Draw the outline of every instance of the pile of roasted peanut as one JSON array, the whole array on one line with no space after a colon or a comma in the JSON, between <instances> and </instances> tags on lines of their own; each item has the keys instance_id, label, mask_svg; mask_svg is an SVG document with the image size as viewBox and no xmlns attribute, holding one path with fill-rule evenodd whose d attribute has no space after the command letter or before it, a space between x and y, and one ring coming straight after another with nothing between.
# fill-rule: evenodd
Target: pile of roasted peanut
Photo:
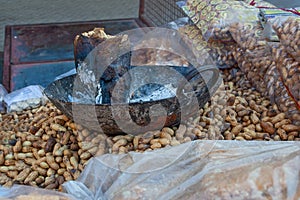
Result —
<instances>
[{"instance_id":1,"label":"pile of roasted peanut","mask_svg":"<svg viewBox=\"0 0 300 200\"><path fill-rule=\"evenodd\" d=\"M300 53L300 29L299 31L300 24L299 19L296 17L287 17L289 18L284 18L281 20L277 20L273 25L273 27L277 34L279 38L281 43L289 54L291 54L294 59L299 62L300 62L300 57L299 59Z\"/></svg>"},{"instance_id":2,"label":"pile of roasted peanut","mask_svg":"<svg viewBox=\"0 0 300 200\"><path fill-rule=\"evenodd\" d=\"M34 109L21 112L16 112L0 115L0 185L10 186L14 183L31 185L49 189L56 189L61 190L61 184L69 180L76 180L91 157L109 153L117 154L132 151L142 152L175 145L194 140L204 140L208 139L219 140L268 140L272 141L287 140L300 141L300 127L293 124L278 108L252 88L250 83L238 69L223 71L224 83L200 112L198 117L190 119L178 127L166 127L161 130L146 132L136 136L126 135L109 136L101 133L91 132L70 120L52 104L48 103L44 106Z\"/></svg>"},{"instance_id":3,"label":"pile of roasted peanut","mask_svg":"<svg viewBox=\"0 0 300 200\"><path fill-rule=\"evenodd\" d=\"M281 109L276 106L276 104L272 104L269 99L264 96L251 87L251 85L240 72L237 72L235 78L230 75L225 78L225 85L232 87L231 85L236 85L237 87L230 92L228 94L230 101L227 101L227 109L229 111L231 107L233 111L231 115L227 116L226 121L230 122L231 125L229 129L224 132L231 137L225 139L231 139L232 135L235 139L250 140L254 139L257 140L273 140L277 141L282 140L294 140L299 141L300 126L294 125L289 118L284 112L280 112Z\"/></svg>"}]
</instances>

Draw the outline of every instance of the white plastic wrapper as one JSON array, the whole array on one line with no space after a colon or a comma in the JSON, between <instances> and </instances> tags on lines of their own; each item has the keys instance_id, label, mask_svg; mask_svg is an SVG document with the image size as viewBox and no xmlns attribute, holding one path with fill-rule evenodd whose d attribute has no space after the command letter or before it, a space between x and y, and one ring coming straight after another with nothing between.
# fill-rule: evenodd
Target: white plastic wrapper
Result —
<instances>
[{"instance_id":1,"label":"white plastic wrapper","mask_svg":"<svg viewBox=\"0 0 300 200\"><path fill-rule=\"evenodd\" d=\"M184 17L180 18L176 19L178 20L172 21L162 26L162 28L167 28L175 30L177 30L182 27L188 25L193 25L193 22L190 21L188 17Z\"/></svg>"},{"instance_id":2,"label":"white plastic wrapper","mask_svg":"<svg viewBox=\"0 0 300 200\"><path fill-rule=\"evenodd\" d=\"M195 141L173 147L161 149L154 151L142 153L133 153L117 155L108 154L91 159L83 172L77 181L66 182L63 186L66 191L78 199L85 199L89 200L96 199L128 199L132 200L143 199L157 199L161 200L170 199L300 199L300 181L299 177L300 169L300 143L296 142L274 142L236 141Z\"/></svg>"},{"instance_id":3,"label":"white plastic wrapper","mask_svg":"<svg viewBox=\"0 0 300 200\"><path fill-rule=\"evenodd\" d=\"M4 103L6 107L7 112L14 112L22 111L22 110L35 108L41 106L45 104L47 100L47 98L43 93L43 87L42 87L38 85L31 85L33 86L28 86L24 88L14 91L8 94L4 97Z\"/></svg>"},{"instance_id":4,"label":"white plastic wrapper","mask_svg":"<svg viewBox=\"0 0 300 200\"><path fill-rule=\"evenodd\" d=\"M65 193L42 189L30 186L18 185L14 185L10 188L0 187L0 200L75 200L75 198L70 195Z\"/></svg>"},{"instance_id":5,"label":"white plastic wrapper","mask_svg":"<svg viewBox=\"0 0 300 200\"><path fill-rule=\"evenodd\" d=\"M4 96L7 95L7 91L3 85L1 83L0 85L0 112L3 112L5 109L3 103Z\"/></svg>"}]
</instances>

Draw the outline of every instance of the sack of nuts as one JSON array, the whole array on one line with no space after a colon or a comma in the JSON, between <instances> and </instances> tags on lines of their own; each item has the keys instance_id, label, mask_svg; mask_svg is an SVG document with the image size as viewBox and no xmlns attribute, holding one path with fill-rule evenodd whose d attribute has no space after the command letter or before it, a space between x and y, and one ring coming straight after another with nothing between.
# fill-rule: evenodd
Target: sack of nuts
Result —
<instances>
[{"instance_id":1,"label":"sack of nuts","mask_svg":"<svg viewBox=\"0 0 300 200\"><path fill-rule=\"evenodd\" d=\"M249 13L258 12L258 9L255 8L242 1L226 0L188 0L185 6L181 7L184 11L191 19L194 23L201 31L203 35L205 40L230 41L234 41L229 31L229 25L240 20L239 18L232 14L233 11L245 13ZM249 14L247 19L244 20L249 21L257 21L257 15L251 15Z\"/></svg>"},{"instance_id":2,"label":"sack of nuts","mask_svg":"<svg viewBox=\"0 0 300 200\"><path fill-rule=\"evenodd\" d=\"M189 66L189 61L194 60L190 47L186 44L184 39L178 30L171 28L158 27L160 28L153 28L148 30L144 29L145 33L136 41L132 42L132 46L131 65L137 66L152 65L162 65L185 66Z\"/></svg>"},{"instance_id":3,"label":"sack of nuts","mask_svg":"<svg viewBox=\"0 0 300 200\"><path fill-rule=\"evenodd\" d=\"M266 92L269 88L267 87L267 83L264 79L266 72L272 63L272 60L270 48L266 46L260 46L262 47L258 47L253 50L246 50L242 48L237 48L234 53L234 56L238 63L239 68L241 69L246 76L246 78L250 81L252 85L255 89L263 94L268 96Z\"/></svg>"},{"instance_id":4,"label":"sack of nuts","mask_svg":"<svg viewBox=\"0 0 300 200\"><path fill-rule=\"evenodd\" d=\"M293 124L294 124L298 126L300 125L300 110L298 109L296 104L292 98L289 94L282 81L279 80L281 79L277 79L275 82L274 99L276 104L280 111L284 112L287 117L292 120ZM297 133L299 132L296 129Z\"/></svg>"},{"instance_id":5,"label":"sack of nuts","mask_svg":"<svg viewBox=\"0 0 300 200\"><path fill-rule=\"evenodd\" d=\"M267 42L264 38L263 33L263 27L256 21L253 22L245 23L240 22L234 23L230 25L229 30L232 36L236 42L241 48L249 50L254 50L255 48L265 46Z\"/></svg>"},{"instance_id":6,"label":"sack of nuts","mask_svg":"<svg viewBox=\"0 0 300 200\"><path fill-rule=\"evenodd\" d=\"M235 41L237 42L238 46L234 54L239 66L253 86L260 92L264 94L266 91L266 84L261 84L265 82L263 80L265 73L271 62L270 58L271 54L270 49L266 46L266 42L263 38L262 33L262 28L257 22L245 23L239 22L237 23L233 23L230 27L230 32Z\"/></svg>"},{"instance_id":7,"label":"sack of nuts","mask_svg":"<svg viewBox=\"0 0 300 200\"><path fill-rule=\"evenodd\" d=\"M236 66L236 62L233 56L232 51L235 47L237 43L231 42L227 42L207 41L204 39L201 31L197 26L193 25L189 25L183 27L178 30L181 34L186 36L184 40L191 48L199 64L202 65L205 63L213 63L219 66L219 68L230 68Z\"/></svg>"},{"instance_id":8,"label":"sack of nuts","mask_svg":"<svg viewBox=\"0 0 300 200\"><path fill-rule=\"evenodd\" d=\"M276 104L280 111L284 112L292 121L296 125L300 125L300 111L297 107L297 103L294 101L294 97L292 96L290 91L286 88L284 83L282 80L282 71L286 70L283 63L279 64L277 60L278 59L290 61L290 59L285 57L282 53L278 53L282 50L279 43L269 43L264 46L259 46L252 50L245 50L242 48L237 48L234 52L235 59L236 59L241 70L245 73L246 77L250 81L252 85L256 90L260 92L265 96L269 98L272 103ZM295 82L291 82L292 78L291 78L289 83L291 83L291 88L299 90L299 87L295 86ZM290 65L286 65L287 67Z\"/></svg>"},{"instance_id":9,"label":"sack of nuts","mask_svg":"<svg viewBox=\"0 0 300 200\"><path fill-rule=\"evenodd\" d=\"M236 67L237 65L237 63L233 55L233 49L235 49L237 45L234 43L228 42L230 43L222 42L208 42L208 46L212 49L211 54L211 55L216 62L216 63L219 67L220 68L224 69L227 68Z\"/></svg>"},{"instance_id":10,"label":"sack of nuts","mask_svg":"<svg viewBox=\"0 0 300 200\"><path fill-rule=\"evenodd\" d=\"M285 51L281 44L277 45L272 47L272 54L274 58L274 61L271 67L267 72L266 78L266 82L268 82L268 87L272 84L273 88L272 90L269 88L269 91L272 91L272 95L274 101L282 112L285 112L288 117L292 120L295 125L300 125L300 111L299 106L295 97L292 92L300 90L298 86L299 82L299 78L295 83L294 79L300 76L295 72L299 64L295 67L290 63L296 63Z\"/></svg>"},{"instance_id":11,"label":"sack of nuts","mask_svg":"<svg viewBox=\"0 0 300 200\"><path fill-rule=\"evenodd\" d=\"M200 30L194 25L187 25L178 29L179 33L181 34L183 39L187 45L192 51L196 58L197 63L199 63L200 65L209 64L207 63L213 64L212 57L210 54L211 50L208 46L206 41L203 38Z\"/></svg>"},{"instance_id":12,"label":"sack of nuts","mask_svg":"<svg viewBox=\"0 0 300 200\"><path fill-rule=\"evenodd\" d=\"M274 61L273 61L267 70L265 75L264 78L264 82L267 89L265 95L265 96L269 98L272 104L276 104L275 100L276 82L279 81L280 77L280 76L277 69Z\"/></svg>"},{"instance_id":13,"label":"sack of nuts","mask_svg":"<svg viewBox=\"0 0 300 200\"><path fill-rule=\"evenodd\" d=\"M178 28L178 30L167 30L175 33L178 35L178 39L174 40L182 44L179 49L175 46L171 44L173 42L171 41L164 40L164 37L161 38L151 37L144 39L133 48L131 63L133 65L167 65L184 66L188 66L190 59L185 57L179 53L179 50L185 50L185 52L190 52L191 57L196 61L197 65L201 66L207 64L217 64L221 68L230 68L236 65L236 62L232 54L232 49L235 48L236 43L232 42L227 42L207 41L204 39L200 29L194 25L186 25Z\"/></svg>"},{"instance_id":14,"label":"sack of nuts","mask_svg":"<svg viewBox=\"0 0 300 200\"><path fill-rule=\"evenodd\" d=\"M272 62L271 57L271 53L268 48L266 48L262 47L261 49L257 49L254 51L248 51L243 55L248 58L247 59L250 66L249 73L248 71L249 76L248 79L255 83L255 88L264 95L268 88L265 86L267 85L264 80L264 77L267 70L270 66Z\"/></svg>"},{"instance_id":15,"label":"sack of nuts","mask_svg":"<svg viewBox=\"0 0 300 200\"><path fill-rule=\"evenodd\" d=\"M300 62L300 16L297 16L293 17L279 17L275 20L273 24L273 28L276 32L279 38L281 44L283 45L287 52L293 56L293 58Z\"/></svg>"},{"instance_id":16,"label":"sack of nuts","mask_svg":"<svg viewBox=\"0 0 300 200\"><path fill-rule=\"evenodd\" d=\"M245 22L239 22L231 24L229 29L232 36L237 43L238 47L234 54L239 66L253 86L257 89L256 90L264 94L266 93L268 88L266 87L267 83L264 79L266 72L270 66L273 61L271 50L269 46L264 38L263 33L263 28L258 21L243 23Z\"/></svg>"},{"instance_id":17,"label":"sack of nuts","mask_svg":"<svg viewBox=\"0 0 300 200\"><path fill-rule=\"evenodd\" d=\"M300 157L300 143L256 142L257 141L246 142L218 142L211 140L204 141L196 141L187 143L170 148L161 149L144 153L133 153L114 155L114 156L107 154L96 158L92 158L79 178L75 181L70 181L64 184L65 190L79 199L82 199L88 195L94 199L101 199L104 197L108 199L117 199L121 200L126 199L265 199L266 195L270 199L299 199L300 195L299 177L294 175L300 173L300 167L298 164Z\"/></svg>"},{"instance_id":18,"label":"sack of nuts","mask_svg":"<svg viewBox=\"0 0 300 200\"><path fill-rule=\"evenodd\" d=\"M295 60L287 51L286 48L282 45L280 45L275 51L275 57L277 69L279 72L283 83L287 89L290 94L290 95L294 100L300 110L300 63Z\"/></svg>"},{"instance_id":19,"label":"sack of nuts","mask_svg":"<svg viewBox=\"0 0 300 200\"><path fill-rule=\"evenodd\" d=\"M268 84L266 85L268 89L265 94L265 95L269 97L269 99L272 104L272 105L276 104L275 102L275 98L276 82L278 81L279 77L279 75L275 65L272 65L267 71L265 76L264 78L264 82Z\"/></svg>"},{"instance_id":20,"label":"sack of nuts","mask_svg":"<svg viewBox=\"0 0 300 200\"><path fill-rule=\"evenodd\" d=\"M159 39L151 38L151 39L143 41L139 44L135 46L132 52L131 63L131 65L137 66L154 65L163 65L184 66L188 66L189 64L187 60L179 55L174 53L174 51L170 50L171 51L165 50L169 48L168 47L163 45L161 40ZM155 46L157 46L157 48L148 48L149 44Z\"/></svg>"},{"instance_id":21,"label":"sack of nuts","mask_svg":"<svg viewBox=\"0 0 300 200\"><path fill-rule=\"evenodd\" d=\"M16 90L4 96L3 101L7 112L16 112L28 109L36 108L42 105L45 105L48 99L47 98L43 92L44 87L43 89L41 86L37 85L32 85Z\"/></svg>"}]
</instances>

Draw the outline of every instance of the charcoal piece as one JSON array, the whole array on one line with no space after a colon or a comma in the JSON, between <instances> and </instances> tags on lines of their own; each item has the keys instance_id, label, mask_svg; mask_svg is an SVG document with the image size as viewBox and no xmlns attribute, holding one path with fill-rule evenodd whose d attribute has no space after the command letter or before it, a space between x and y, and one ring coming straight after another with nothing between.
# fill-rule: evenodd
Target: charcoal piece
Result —
<instances>
[{"instance_id":1,"label":"charcoal piece","mask_svg":"<svg viewBox=\"0 0 300 200\"><path fill-rule=\"evenodd\" d=\"M104 104L111 104L112 102L121 103L128 101L129 97L128 91L130 83L130 76L127 76L126 79L119 79L128 72L130 65L131 58L130 47L130 43L127 35L110 36L105 33L103 28L96 28L93 30L76 36L74 43L74 53L76 68L82 63L85 62L88 64L81 66L86 66L89 70L94 72L97 80L100 86L95 96L96 102ZM114 90L117 83L117 87L115 91ZM101 98L98 97L100 93ZM101 102L98 102L100 98Z\"/></svg>"},{"instance_id":2,"label":"charcoal piece","mask_svg":"<svg viewBox=\"0 0 300 200\"><path fill-rule=\"evenodd\" d=\"M125 77L121 78L123 75L127 73L130 69L130 64L131 56L130 52L127 53L123 55L122 55L110 64L104 72L100 79L100 83L102 98L102 103L104 104L119 103L124 103L128 101L129 97L129 93L128 93L130 85L130 77L128 73L125 79ZM117 88L116 84L118 84Z\"/></svg>"},{"instance_id":3,"label":"charcoal piece","mask_svg":"<svg viewBox=\"0 0 300 200\"><path fill-rule=\"evenodd\" d=\"M114 37L109 35L108 35L105 33L103 28L96 28L91 31L86 32L82 33L81 34L76 36L74 40L74 56L76 69L77 69L80 63L84 61L88 54L98 45L102 42L109 38Z\"/></svg>"}]
</instances>

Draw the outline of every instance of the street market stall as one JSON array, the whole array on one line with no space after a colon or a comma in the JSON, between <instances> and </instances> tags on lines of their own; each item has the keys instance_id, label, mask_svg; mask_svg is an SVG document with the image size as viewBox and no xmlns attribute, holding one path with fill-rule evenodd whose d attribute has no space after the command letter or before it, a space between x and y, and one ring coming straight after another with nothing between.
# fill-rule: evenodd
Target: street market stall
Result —
<instances>
[{"instance_id":1,"label":"street market stall","mask_svg":"<svg viewBox=\"0 0 300 200\"><path fill-rule=\"evenodd\" d=\"M297 8L280 8L269 2L261 1L213 0L155 1L141 1L140 18L130 21L140 28L109 32L114 29L113 22L98 23L96 27L81 31L74 35L71 43L74 57L68 55L68 63L74 63L73 69L64 70L47 80L45 85L38 84L22 85L21 81L6 76L6 83L0 87L0 139L0 199L139 199L300 199L299 165L300 157L300 79L299 68L300 14ZM24 64L24 58L37 58L32 54L19 53L19 64L6 61L7 72L22 71L27 66L29 71L20 74L10 73L10 77L30 74L30 69L41 70L46 62L37 60ZM17 58L9 52L5 52L6 59ZM51 52L45 47L45 52L51 53L55 47L51 45ZM13 33L17 27L8 27ZM48 63L44 70L50 70ZM65 62L58 58L57 63ZM108 28L100 26L107 23ZM15 48L12 44L8 49Z\"/></svg>"}]
</instances>

